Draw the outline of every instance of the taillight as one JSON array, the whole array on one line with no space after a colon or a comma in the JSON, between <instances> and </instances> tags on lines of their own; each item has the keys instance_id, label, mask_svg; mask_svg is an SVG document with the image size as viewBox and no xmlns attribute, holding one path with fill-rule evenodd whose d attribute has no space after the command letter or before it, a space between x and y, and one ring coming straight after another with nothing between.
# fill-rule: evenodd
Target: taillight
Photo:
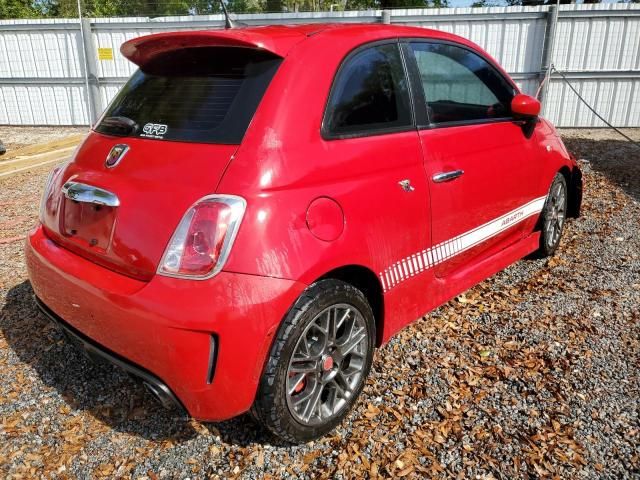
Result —
<instances>
[{"instance_id":1,"label":"taillight","mask_svg":"<svg viewBox=\"0 0 640 480\"><path fill-rule=\"evenodd\" d=\"M55 179L66 164L66 163L56 167L52 169L47 178L45 184L45 186L41 200L39 211L39 218L41 223L44 223L44 218L46 211L47 205L53 195L51 189Z\"/></svg>"},{"instance_id":2,"label":"taillight","mask_svg":"<svg viewBox=\"0 0 640 480\"><path fill-rule=\"evenodd\" d=\"M48 204L53 197L52 186L60 173L73 161L84 142L81 142L75 149L73 153L68 160L52 169L47 177L43 194L41 200L39 211L39 216L40 222L44 224L44 218Z\"/></svg>"},{"instance_id":3,"label":"taillight","mask_svg":"<svg viewBox=\"0 0 640 480\"><path fill-rule=\"evenodd\" d=\"M246 204L244 198L228 195L213 195L202 198L186 212L172 237L159 265L158 273L163 275L197 279L203 279L210 278L221 270L229 254L245 210Z\"/></svg>"}]
</instances>

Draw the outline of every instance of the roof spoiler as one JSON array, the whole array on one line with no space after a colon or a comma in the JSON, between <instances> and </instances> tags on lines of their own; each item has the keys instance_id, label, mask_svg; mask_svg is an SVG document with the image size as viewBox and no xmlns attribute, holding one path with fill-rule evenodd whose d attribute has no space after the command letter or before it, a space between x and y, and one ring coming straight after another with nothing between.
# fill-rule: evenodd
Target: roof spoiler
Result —
<instances>
[{"instance_id":1,"label":"roof spoiler","mask_svg":"<svg viewBox=\"0 0 640 480\"><path fill-rule=\"evenodd\" d=\"M259 28L237 29L202 31L174 32L160 33L139 37L123 43L120 50L123 55L138 66L142 67L155 57L162 54L182 49L215 46L249 48L267 51L279 57L284 57L291 47L305 38L305 36L295 31L281 31L276 34L261 33Z\"/></svg>"}]
</instances>

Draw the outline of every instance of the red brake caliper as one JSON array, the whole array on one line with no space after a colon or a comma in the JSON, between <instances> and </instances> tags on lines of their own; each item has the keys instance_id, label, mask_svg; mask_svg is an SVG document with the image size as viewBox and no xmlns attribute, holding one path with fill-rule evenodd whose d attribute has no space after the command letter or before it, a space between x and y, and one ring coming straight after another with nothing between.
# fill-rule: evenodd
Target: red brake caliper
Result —
<instances>
[{"instance_id":1,"label":"red brake caliper","mask_svg":"<svg viewBox=\"0 0 640 480\"><path fill-rule=\"evenodd\" d=\"M305 377L300 381L299 381L294 390L294 393L300 393L306 386L306 377ZM295 374L290 374L290 379L293 375Z\"/></svg>"}]
</instances>

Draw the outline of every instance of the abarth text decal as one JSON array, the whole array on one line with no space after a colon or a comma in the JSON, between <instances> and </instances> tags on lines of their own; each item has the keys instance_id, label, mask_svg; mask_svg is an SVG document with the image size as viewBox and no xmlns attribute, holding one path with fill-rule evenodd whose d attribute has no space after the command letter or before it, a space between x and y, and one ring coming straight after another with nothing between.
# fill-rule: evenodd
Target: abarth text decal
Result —
<instances>
[{"instance_id":1,"label":"abarth text decal","mask_svg":"<svg viewBox=\"0 0 640 480\"><path fill-rule=\"evenodd\" d=\"M427 249L417 252L398 261L379 274L383 288L385 292L398 285L404 281L433 267L497 235L507 229L542 211L546 199L544 195L502 216L463 234Z\"/></svg>"}]
</instances>

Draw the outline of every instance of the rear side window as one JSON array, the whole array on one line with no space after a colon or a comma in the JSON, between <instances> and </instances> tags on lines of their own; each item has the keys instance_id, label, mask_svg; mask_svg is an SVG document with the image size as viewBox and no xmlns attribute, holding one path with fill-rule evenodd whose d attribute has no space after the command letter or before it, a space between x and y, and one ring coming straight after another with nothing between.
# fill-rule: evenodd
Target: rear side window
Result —
<instances>
[{"instance_id":1,"label":"rear side window","mask_svg":"<svg viewBox=\"0 0 640 480\"><path fill-rule=\"evenodd\" d=\"M339 71L333 87L325 116L324 131L329 137L354 136L403 130L412 125L412 118L408 84L398 46L395 43L373 46L360 51L348 58Z\"/></svg>"},{"instance_id":2,"label":"rear side window","mask_svg":"<svg viewBox=\"0 0 640 480\"><path fill-rule=\"evenodd\" d=\"M239 144L269 84L281 62L281 58L260 50L232 47L204 47L180 50L160 55L135 73L121 90L106 111L95 130L104 134L131 136L164 140L206 143Z\"/></svg>"},{"instance_id":3,"label":"rear side window","mask_svg":"<svg viewBox=\"0 0 640 480\"><path fill-rule=\"evenodd\" d=\"M448 44L432 43L411 43L410 45L415 57L427 105L431 123L461 122L510 117L510 103L515 93L514 89L498 71L481 57L467 49Z\"/></svg>"}]
</instances>

